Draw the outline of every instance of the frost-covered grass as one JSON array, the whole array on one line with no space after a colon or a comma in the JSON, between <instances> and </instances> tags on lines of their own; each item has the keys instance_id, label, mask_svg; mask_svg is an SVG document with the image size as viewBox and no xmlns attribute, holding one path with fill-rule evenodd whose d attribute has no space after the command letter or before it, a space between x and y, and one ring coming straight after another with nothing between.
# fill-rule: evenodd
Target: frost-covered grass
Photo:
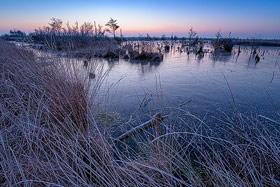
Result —
<instances>
[{"instance_id":1,"label":"frost-covered grass","mask_svg":"<svg viewBox=\"0 0 280 187\"><path fill-rule=\"evenodd\" d=\"M110 129L104 126L100 127L95 118L93 102L95 95L105 75L100 75L92 89L89 78L77 75L71 66L62 65L53 60L41 58L37 59L32 52L17 47L4 41L0 41L0 183L4 186L128 186L280 186L280 129L279 116L275 116L275 120L261 116L253 116L247 117L237 112L232 118L226 116L213 120L213 124L207 124L182 108L175 108L169 109L169 115L160 126L131 138L136 144L132 146L126 142L117 142L110 134Z\"/></svg>"}]
</instances>

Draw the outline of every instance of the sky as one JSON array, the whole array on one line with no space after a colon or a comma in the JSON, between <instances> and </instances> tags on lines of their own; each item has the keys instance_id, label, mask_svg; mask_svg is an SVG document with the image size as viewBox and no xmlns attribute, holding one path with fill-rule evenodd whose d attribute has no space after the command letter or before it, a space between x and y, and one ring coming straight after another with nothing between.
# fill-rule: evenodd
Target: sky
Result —
<instances>
[{"instance_id":1,"label":"sky","mask_svg":"<svg viewBox=\"0 0 280 187\"><path fill-rule=\"evenodd\" d=\"M122 29L124 35L131 36L145 35L148 33L152 36L160 36L164 34L169 37L172 33L178 36L188 36L188 30L192 27L197 32L200 37L215 37L216 31L221 31L224 36L228 36L230 31L233 37L248 38L257 38L280 39L280 0L167 0L101 0L11 0L0 0L0 34L6 33L13 29L19 29L28 33L34 31L34 29L48 25L52 17L62 19L65 24L68 20L72 25L77 21L81 24L86 21L92 22L95 21L99 24L104 25L111 17L117 19L118 23Z\"/></svg>"}]
</instances>

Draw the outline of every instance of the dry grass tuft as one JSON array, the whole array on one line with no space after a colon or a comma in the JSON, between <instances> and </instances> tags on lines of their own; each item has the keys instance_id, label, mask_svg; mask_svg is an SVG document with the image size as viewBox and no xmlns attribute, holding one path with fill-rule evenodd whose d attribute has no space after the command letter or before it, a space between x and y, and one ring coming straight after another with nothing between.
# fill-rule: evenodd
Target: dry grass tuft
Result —
<instances>
[{"instance_id":1,"label":"dry grass tuft","mask_svg":"<svg viewBox=\"0 0 280 187\"><path fill-rule=\"evenodd\" d=\"M110 135L109 130L104 127L102 132L95 120L91 101L98 90L102 81L102 75L91 89L87 80L76 74L74 68L60 64L53 60L45 59L38 59L31 51L20 48L0 40L0 182L2 186L280 186L280 129L278 121L261 116L249 117L238 114L232 118L217 119L215 123L209 125L194 116L182 108L172 109L161 130L154 133L145 132L144 136L138 134L131 139L136 143L135 148L125 142L117 142ZM153 138L147 140L146 135Z\"/></svg>"}]
</instances>

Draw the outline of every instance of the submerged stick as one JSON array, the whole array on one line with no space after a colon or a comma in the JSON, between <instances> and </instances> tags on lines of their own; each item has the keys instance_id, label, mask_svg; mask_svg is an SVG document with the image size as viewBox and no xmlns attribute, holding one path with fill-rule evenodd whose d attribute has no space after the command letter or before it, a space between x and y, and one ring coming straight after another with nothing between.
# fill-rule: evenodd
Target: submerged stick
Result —
<instances>
[{"instance_id":1,"label":"submerged stick","mask_svg":"<svg viewBox=\"0 0 280 187\"><path fill-rule=\"evenodd\" d=\"M132 129L121 135L118 139L120 141L124 140L147 129L157 125L160 125L164 118L165 117L162 117L160 113L158 113L154 115L151 120L148 121Z\"/></svg>"},{"instance_id":2,"label":"submerged stick","mask_svg":"<svg viewBox=\"0 0 280 187\"><path fill-rule=\"evenodd\" d=\"M273 75L270 83L272 83L272 82L274 79L274 73L276 72L273 72Z\"/></svg>"}]
</instances>

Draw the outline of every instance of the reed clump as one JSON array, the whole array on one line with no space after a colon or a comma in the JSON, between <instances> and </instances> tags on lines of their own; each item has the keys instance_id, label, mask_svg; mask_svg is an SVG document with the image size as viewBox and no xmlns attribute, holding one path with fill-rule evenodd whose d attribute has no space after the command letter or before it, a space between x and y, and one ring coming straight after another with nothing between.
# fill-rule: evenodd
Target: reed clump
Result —
<instances>
[{"instance_id":1,"label":"reed clump","mask_svg":"<svg viewBox=\"0 0 280 187\"><path fill-rule=\"evenodd\" d=\"M88 80L72 72L72 69L60 64L55 60L38 59L34 53L29 50L22 49L4 41L0 40L0 154L0 182L2 186L135 186L280 186L280 153L279 149L280 141L280 129L278 120L259 115L247 117L236 111L233 117L224 116L209 124L191 114L186 108L171 108L160 111L168 113L160 127L156 127L141 134L136 134L128 140L135 142L133 147L126 141L117 141L110 133L110 127L100 127L95 118L95 110L92 100L91 94L99 91L89 88ZM132 116L130 123L138 126L137 117Z\"/></svg>"},{"instance_id":2,"label":"reed clump","mask_svg":"<svg viewBox=\"0 0 280 187\"><path fill-rule=\"evenodd\" d=\"M0 90L1 96L0 107L0 181L2 186L15 186L19 185L36 186L68 186L88 186L92 185L97 186L129 186L143 183L150 184L155 183L156 176L152 177L141 169L121 152L113 151L114 144L108 142L111 140L100 130L95 120L91 102L93 98L89 96L89 92L94 93L95 91L90 89L87 83L76 74L72 75L70 70L55 61L38 59L34 53L28 50L22 49L4 41L0 40L0 47L1 85ZM116 154L122 159L119 162L116 158Z\"/></svg>"},{"instance_id":3,"label":"reed clump","mask_svg":"<svg viewBox=\"0 0 280 187\"><path fill-rule=\"evenodd\" d=\"M234 44L234 43L230 36L231 36L231 33L230 33L228 38L223 38L221 32L217 32L216 34L216 38L212 44L215 52L231 52L233 48Z\"/></svg>"},{"instance_id":4,"label":"reed clump","mask_svg":"<svg viewBox=\"0 0 280 187\"><path fill-rule=\"evenodd\" d=\"M41 28L37 29L29 35L30 41L36 44L35 47L39 47L39 49L49 49L55 51L61 51L66 52L67 56L78 57L83 57L90 58L94 57L113 58L117 59L122 58L134 60L144 60L156 62L163 60L163 55L159 52L148 52L147 50L137 51L132 48L131 50L127 50L126 43L122 35L119 37L116 36L115 32L119 27L116 22L116 20L111 19L106 26L110 28L107 29L100 25L97 26L95 22L94 23L86 22L79 27L78 21L74 26L70 26L68 22L64 28L62 20L56 18L52 18L48 26ZM112 38L105 35L106 32L110 32L114 37ZM142 42L142 47L145 48L146 43Z\"/></svg>"}]
</instances>

